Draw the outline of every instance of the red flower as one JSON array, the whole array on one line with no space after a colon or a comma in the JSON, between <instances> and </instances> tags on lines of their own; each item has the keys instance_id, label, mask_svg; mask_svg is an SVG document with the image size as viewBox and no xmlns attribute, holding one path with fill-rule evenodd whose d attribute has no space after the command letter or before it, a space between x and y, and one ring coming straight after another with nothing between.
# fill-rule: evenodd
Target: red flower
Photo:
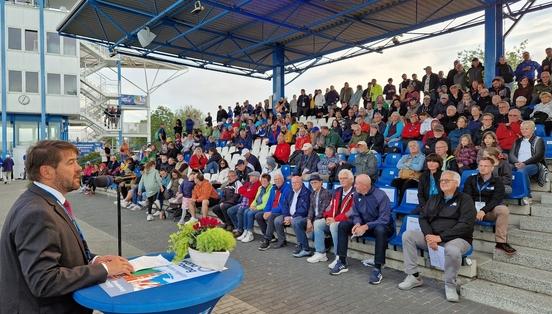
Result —
<instances>
[{"instance_id":1,"label":"red flower","mask_svg":"<svg viewBox=\"0 0 552 314\"><path fill-rule=\"evenodd\" d=\"M212 228L217 227L220 223L220 222L217 218L211 217L204 217L199 220L200 227L205 228Z\"/></svg>"}]
</instances>

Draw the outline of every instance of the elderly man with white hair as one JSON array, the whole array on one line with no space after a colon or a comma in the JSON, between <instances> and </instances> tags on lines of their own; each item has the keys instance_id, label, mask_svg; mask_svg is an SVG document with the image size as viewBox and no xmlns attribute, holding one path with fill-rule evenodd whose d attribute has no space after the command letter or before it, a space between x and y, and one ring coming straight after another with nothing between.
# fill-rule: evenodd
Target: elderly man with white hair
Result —
<instances>
[{"instance_id":1,"label":"elderly man with white hair","mask_svg":"<svg viewBox=\"0 0 552 314\"><path fill-rule=\"evenodd\" d=\"M418 249L428 250L438 250L439 245L444 247L445 261L444 269L445 281L445 291L447 302L459 302L459 297L457 291L456 278L462 262L462 257L470 248L473 238L473 234L476 216L476 209L472 198L458 189L461 179L460 175L456 172L447 170L442 173L439 183L441 190L438 194L430 197L420 212L419 223L421 230L407 230L402 237L404 262L407 277L399 285L399 289L408 290L422 285L423 281L419 273L417 262L418 258Z\"/></svg>"}]
</instances>

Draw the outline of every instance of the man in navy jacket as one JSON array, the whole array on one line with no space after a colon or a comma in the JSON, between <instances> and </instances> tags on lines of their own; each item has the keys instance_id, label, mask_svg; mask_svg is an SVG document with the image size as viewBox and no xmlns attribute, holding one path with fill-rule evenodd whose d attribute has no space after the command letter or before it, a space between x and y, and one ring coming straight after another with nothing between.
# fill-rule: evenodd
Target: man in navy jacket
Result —
<instances>
[{"instance_id":1,"label":"man in navy jacket","mask_svg":"<svg viewBox=\"0 0 552 314\"><path fill-rule=\"evenodd\" d=\"M296 235L299 245L293 253L297 255L303 250L310 250L308 246L308 241L305 230L306 228L306 221L308 214L308 210L310 203L310 190L304 186L300 176L293 176L291 180L292 189L284 201L282 208L282 215L278 217L274 220L275 228L278 234L278 241L276 249L285 245L285 239L284 226L290 226L293 224L296 233L299 228L295 228L296 225L298 227L304 223L303 232Z\"/></svg>"},{"instance_id":2,"label":"man in navy jacket","mask_svg":"<svg viewBox=\"0 0 552 314\"><path fill-rule=\"evenodd\" d=\"M283 225L281 229L276 229L275 224L275 220L283 221L282 213L285 202L291 192L291 187L285 183L285 179L281 172L278 171L274 176L274 183L273 188L271 191L272 194L269 199L270 206L266 206L264 210L256 213L255 218L263 234L263 239L259 248L259 250L264 251L271 247L270 243L274 237L275 228L278 235L278 242L275 246L280 247L285 245L285 234Z\"/></svg>"},{"instance_id":3,"label":"man in navy jacket","mask_svg":"<svg viewBox=\"0 0 552 314\"><path fill-rule=\"evenodd\" d=\"M372 186L371 180L368 175L362 174L356 177L355 188L356 191L353 197L353 207L351 210L348 221L341 222L338 227L338 244L337 253L339 259L335 266L330 271L330 275L338 275L344 272L348 271L346 260L349 240L348 237L350 233L354 237L370 236L375 238L375 266L369 280L370 284L379 284L382 279L381 268L385 263L385 254L387 247L387 243L389 236L393 234L393 222L391 216L390 200L384 192L378 188Z\"/></svg>"}]
</instances>

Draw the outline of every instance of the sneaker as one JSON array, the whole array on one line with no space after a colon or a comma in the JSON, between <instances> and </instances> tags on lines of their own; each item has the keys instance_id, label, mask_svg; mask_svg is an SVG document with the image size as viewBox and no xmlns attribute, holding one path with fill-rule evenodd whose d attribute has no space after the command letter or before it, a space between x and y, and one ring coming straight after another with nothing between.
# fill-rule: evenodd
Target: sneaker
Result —
<instances>
[{"instance_id":1,"label":"sneaker","mask_svg":"<svg viewBox=\"0 0 552 314\"><path fill-rule=\"evenodd\" d=\"M301 246L296 246L293 251L292 254L292 255L299 254L302 250Z\"/></svg>"},{"instance_id":2,"label":"sneaker","mask_svg":"<svg viewBox=\"0 0 552 314\"><path fill-rule=\"evenodd\" d=\"M277 243L278 241L278 240L274 235L270 241L272 243Z\"/></svg>"},{"instance_id":3,"label":"sneaker","mask_svg":"<svg viewBox=\"0 0 552 314\"><path fill-rule=\"evenodd\" d=\"M121 206L124 207L128 207L131 203L125 200L122 200L121 202Z\"/></svg>"},{"instance_id":4,"label":"sneaker","mask_svg":"<svg viewBox=\"0 0 552 314\"><path fill-rule=\"evenodd\" d=\"M374 268L370 276L369 281L370 284L376 285L380 284L383 277L380 269Z\"/></svg>"},{"instance_id":5,"label":"sneaker","mask_svg":"<svg viewBox=\"0 0 552 314\"><path fill-rule=\"evenodd\" d=\"M159 200L155 200L153 206L154 206L159 209L161 209L161 205Z\"/></svg>"},{"instance_id":6,"label":"sneaker","mask_svg":"<svg viewBox=\"0 0 552 314\"><path fill-rule=\"evenodd\" d=\"M162 211L157 211L152 215L155 216L160 216L161 212Z\"/></svg>"},{"instance_id":7,"label":"sneaker","mask_svg":"<svg viewBox=\"0 0 552 314\"><path fill-rule=\"evenodd\" d=\"M495 249L503 251L508 255L512 255L516 254L517 251L507 243L496 243Z\"/></svg>"},{"instance_id":8,"label":"sneaker","mask_svg":"<svg viewBox=\"0 0 552 314\"><path fill-rule=\"evenodd\" d=\"M340 274L348 271L347 265L343 263L338 259L336 264L335 265L330 271L330 275L338 275Z\"/></svg>"},{"instance_id":9,"label":"sneaker","mask_svg":"<svg viewBox=\"0 0 552 314\"><path fill-rule=\"evenodd\" d=\"M243 233L243 232L237 229L234 229L232 232L235 238L239 238Z\"/></svg>"},{"instance_id":10,"label":"sneaker","mask_svg":"<svg viewBox=\"0 0 552 314\"><path fill-rule=\"evenodd\" d=\"M148 200L143 200L145 201L138 201L138 204L142 206L146 206L148 202L146 201Z\"/></svg>"},{"instance_id":11,"label":"sneaker","mask_svg":"<svg viewBox=\"0 0 552 314\"><path fill-rule=\"evenodd\" d=\"M313 254L308 250L301 250L301 251L295 254L293 254L294 257L299 258L310 256L309 257Z\"/></svg>"},{"instance_id":12,"label":"sneaker","mask_svg":"<svg viewBox=\"0 0 552 314\"><path fill-rule=\"evenodd\" d=\"M286 246L287 246L287 241L284 240L283 242L279 242L272 246L270 247L273 249L277 249L282 248Z\"/></svg>"},{"instance_id":13,"label":"sneaker","mask_svg":"<svg viewBox=\"0 0 552 314\"><path fill-rule=\"evenodd\" d=\"M241 235L239 237L238 236L236 240L241 241L247 236L248 232L249 231L243 231Z\"/></svg>"},{"instance_id":14,"label":"sneaker","mask_svg":"<svg viewBox=\"0 0 552 314\"><path fill-rule=\"evenodd\" d=\"M141 206L136 205L132 204L134 205L130 205L128 208L132 211L141 210Z\"/></svg>"},{"instance_id":15,"label":"sneaker","mask_svg":"<svg viewBox=\"0 0 552 314\"><path fill-rule=\"evenodd\" d=\"M146 220L149 221L153 221L154 219L153 215L149 214L148 213Z\"/></svg>"},{"instance_id":16,"label":"sneaker","mask_svg":"<svg viewBox=\"0 0 552 314\"><path fill-rule=\"evenodd\" d=\"M259 248L257 248L259 249L257 250L264 251L270 248L270 241L269 241L265 239L263 239Z\"/></svg>"},{"instance_id":17,"label":"sneaker","mask_svg":"<svg viewBox=\"0 0 552 314\"><path fill-rule=\"evenodd\" d=\"M323 253L315 252L313 256L309 257L307 260L307 262L312 263L324 262L328 260L328 259L325 253Z\"/></svg>"},{"instance_id":18,"label":"sneaker","mask_svg":"<svg viewBox=\"0 0 552 314\"><path fill-rule=\"evenodd\" d=\"M190 218L186 223L196 224L194 223L198 222L198 219L194 217L190 217Z\"/></svg>"},{"instance_id":19,"label":"sneaker","mask_svg":"<svg viewBox=\"0 0 552 314\"><path fill-rule=\"evenodd\" d=\"M446 300L450 302L459 302L459 296L456 287L452 287L445 285L445 290Z\"/></svg>"},{"instance_id":20,"label":"sneaker","mask_svg":"<svg viewBox=\"0 0 552 314\"><path fill-rule=\"evenodd\" d=\"M247 232L247 235L240 241L243 243L248 243L254 241L254 237L253 232L249 231L245 231Z\"/></svg>"},{"instance_id":21,"label":"sneaker","mask_svg":"<svg viewBox=\"0 0 552 314\"><path fill-rule=\"evenodd\" d=\"M337 263L337 261L340 259L336 256L334 260L328 265L328 268L332 269L333 268L334 268Z\"/></svg>"},{"instance_id":22,"label":"sneaker","mask_svg":"<svg viewBox=\"0 0 552 314\"><path fill-rule=\"evenodd\" d=\"M412 275L407 275L407 277L398 285L399 289L404 290L409 290L415 287L419 287L423 284L423 280L420 276L416 277Z\"/></svg>"}]
</instances>

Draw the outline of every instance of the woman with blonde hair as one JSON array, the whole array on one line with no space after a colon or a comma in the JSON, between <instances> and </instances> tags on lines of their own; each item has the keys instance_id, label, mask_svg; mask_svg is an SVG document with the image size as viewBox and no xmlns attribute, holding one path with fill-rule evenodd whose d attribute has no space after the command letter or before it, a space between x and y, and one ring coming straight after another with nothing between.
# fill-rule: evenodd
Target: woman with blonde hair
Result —
<instances>
[{"instance_id":1,"label":"woman with blonde hair","mask_svg":"<svg viewBox=\"0 0 552 314\"><path fill-rule=\"evenodd\" d=\"M147 211L147 221L151 221L154 219L152 213L152 206L154 202L157 198L159 192L163 193L164 190L159 172L155 168L155 161L146 162L139 185L138 190L138 195L142 195L142 191L145 187L145 192L147 199L147 203L146 207Z\"/></svg>"}]
</instances>

